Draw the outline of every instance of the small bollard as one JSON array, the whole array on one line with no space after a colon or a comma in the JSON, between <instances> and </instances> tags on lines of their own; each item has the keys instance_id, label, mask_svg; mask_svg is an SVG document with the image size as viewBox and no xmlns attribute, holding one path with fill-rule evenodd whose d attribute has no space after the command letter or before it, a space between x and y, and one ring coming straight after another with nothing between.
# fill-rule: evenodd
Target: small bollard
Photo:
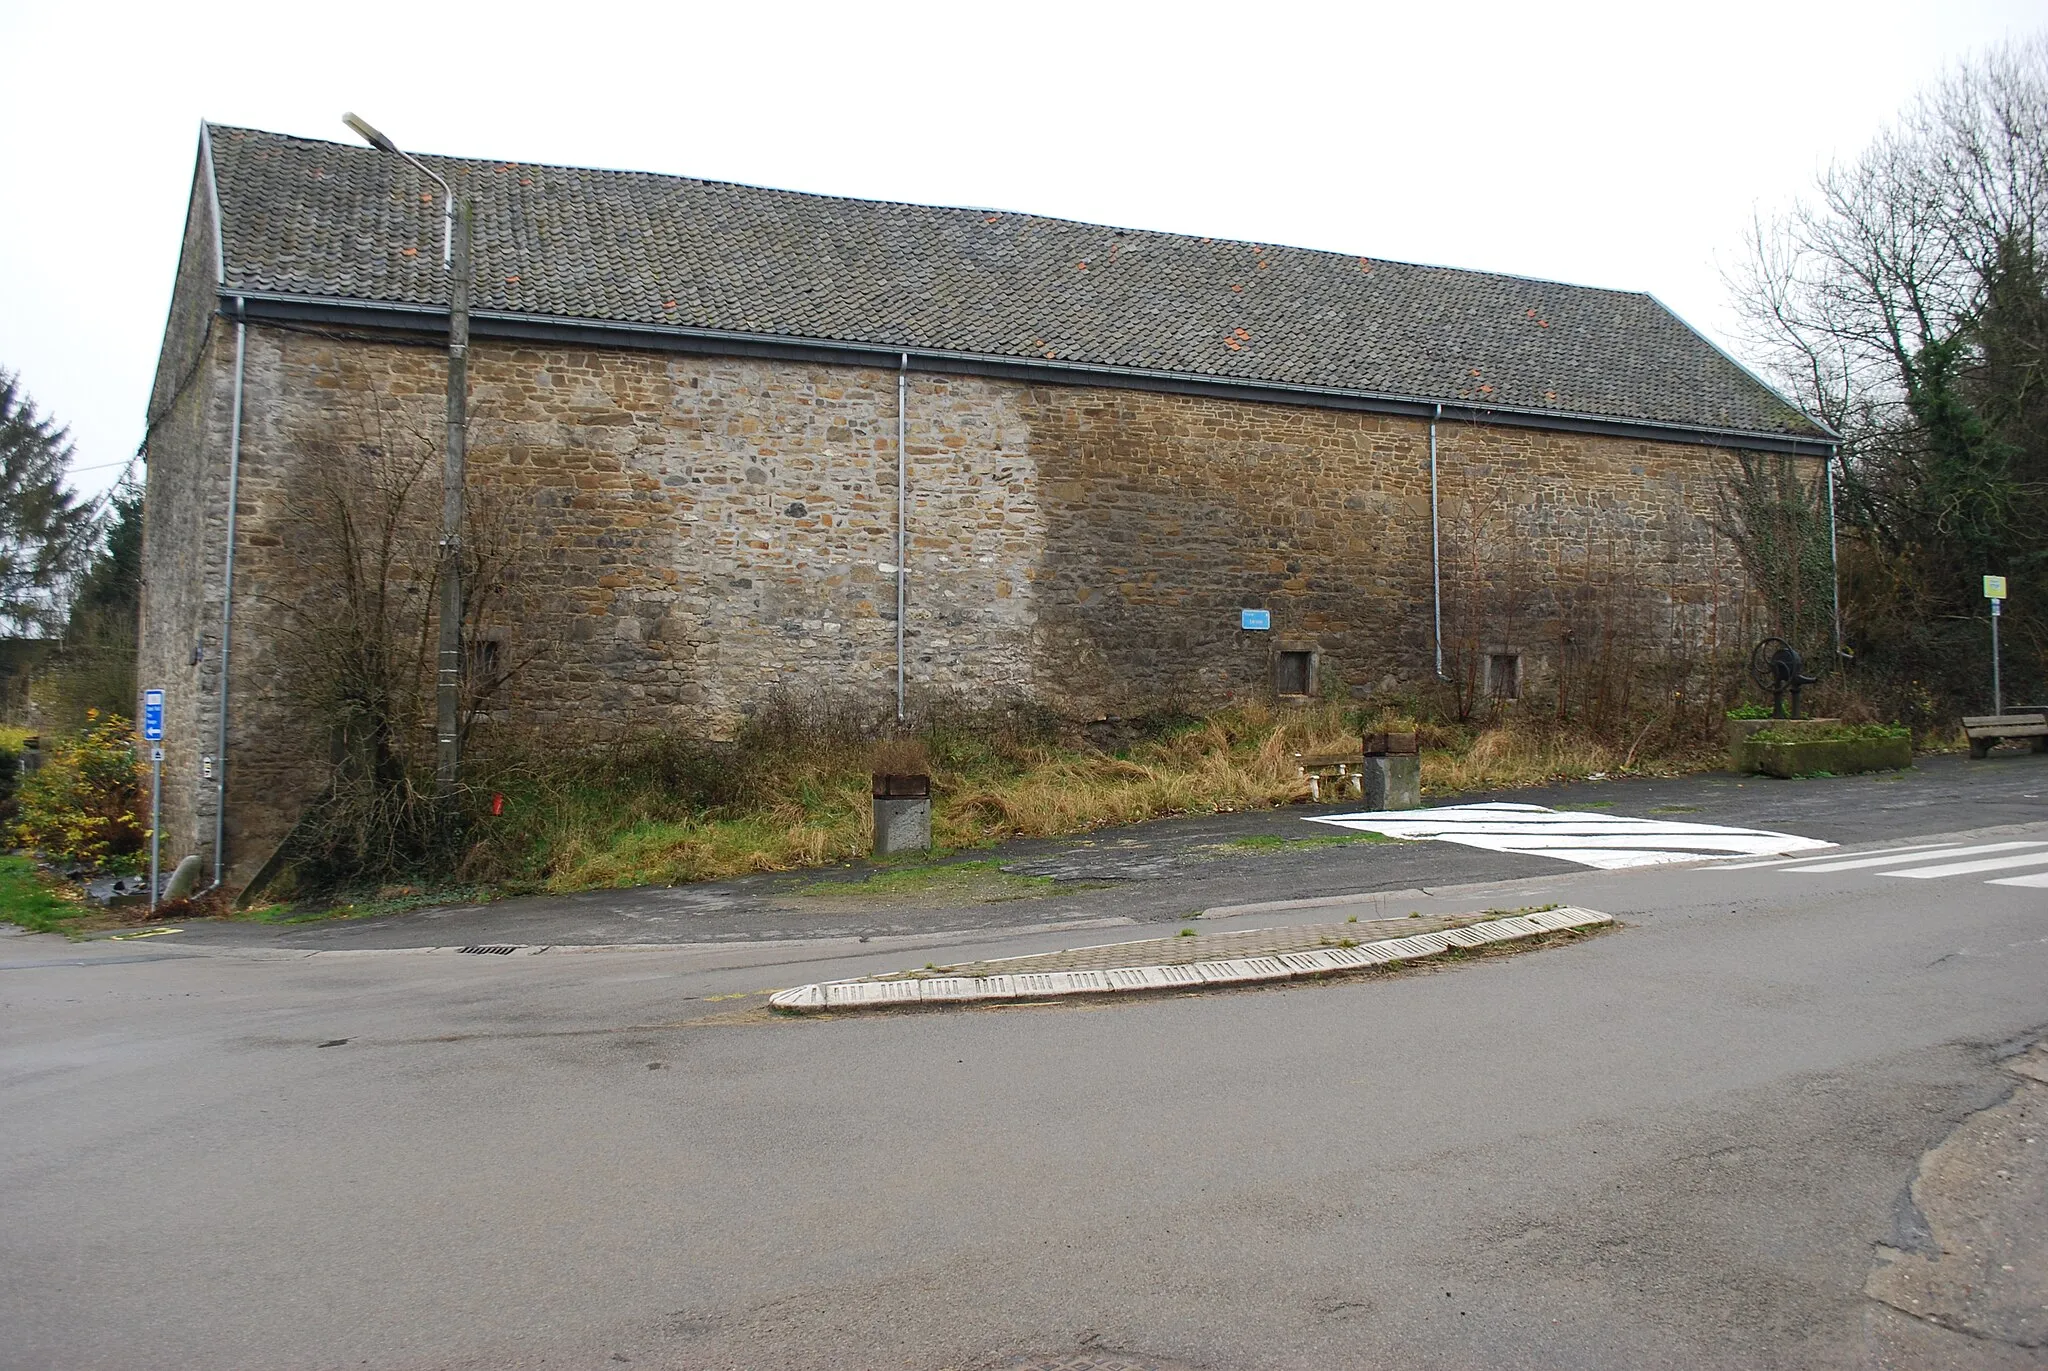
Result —
<instances>
[{"instance_id":1,"label":"small bollard","mask_svg":"<svg viewBox=\"0 0 2048 1371\"><path fill-rule=\"evenodd\" d=\"M1363 801L1369 810L1379 811L1412 809L1420 807L1420 773L1417 735L1412 732L1367 734L1364 739L1365 754L1362 772Z\"/></svg>"},{"instance_id":2,"label":"small bollard","mask_svg":"<svg viewBox=\"0 0 2048 1371\"><path fill-rule=\"evenodd\" d=\"M930 779L928 775L876 775L872 777L873 853L878 856L914 851L929 851L931 847L931 814Z\"/></svg>"}]
</instances>

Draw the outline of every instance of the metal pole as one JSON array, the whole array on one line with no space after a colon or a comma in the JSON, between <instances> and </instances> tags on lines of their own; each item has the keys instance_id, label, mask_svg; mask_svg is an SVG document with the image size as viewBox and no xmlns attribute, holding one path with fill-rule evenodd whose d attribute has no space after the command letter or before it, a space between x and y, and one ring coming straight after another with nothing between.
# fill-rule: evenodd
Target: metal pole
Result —
<instances>
[{"instance_id":1,"label":"metal pole","mask_svg":"<svg viewBox=\"0 0 2048 1371\"><path fill-rule=\"evenodd\" d=\"M908 352L901 354L898 382L896 589L896 717L899 727L906 721L905 619L907 596L907 494L906 421Z\"/></svg>"},{"instance_id":2,"label":"metal pole","mask_svg":"<svg viewBox=\"0 0 2048 1371\"><path fill-rule=\"evenodd\" d=\"M1836 496L1834 465L1836 458L1835 450L1831 450L1826 462L1826 471L1833 601L1833 627L1835 651L1838 659L1843 656L1844 646L1842 630L1837 529Z\"/></svg>"},{"instance_id":3,"label":"metal pole","mask_svg":"<svg viewBox=\"0 0 2048 1371\"><path fill-rule=\"evenodd\" d=\"M149 913L153 915L159 899L160 883L161 793L162 749L160 744L152 744L151 835L149 902Z\"/></svg>"},{"instance_id":4,"label":"metal pole","mask_svg":"<svg viewBox=\"0 0 2048 1371\"><path fill-rule=\"evenodd\" d=\"M460 706L464 612L460 543L464 512L467 400L466 357L469 335L473 217L472 204L466 197L456 206L447 381L447 405L443 479L443 529L440 544L440 601L438 610L436 799L446 814L455 796L460 766Z\"/></svg>"},{"instance_id":5,"label":"metal pole","mask_svg":"<svg viewBox=\"0 0 2048 1371\"><path fill-rule=\"evenodd\" d=\"M236 355L231 414L230 461L225 528L226 544L224 567L220 659L218 674L219 709L215 766L216 809L214 828L212 886L221 886L224 874L224 825L228 767L229 696L236 523L246 349L246 323L243 316L244 301L237 297Z\"/></svg>"},{"instance_id":6,"label":"metal pole","mask_svg":"<svg viewBox=\"0 0 2048 1371\"><path fill-rule=\"evenodd\" d=\"M1992 667L1994 694L1994 716L2003 716L2000 668L1999 622L2001 616L2002 600L1992 599L1990 603L1992 655Z\"/></svg>"}]
</instances>

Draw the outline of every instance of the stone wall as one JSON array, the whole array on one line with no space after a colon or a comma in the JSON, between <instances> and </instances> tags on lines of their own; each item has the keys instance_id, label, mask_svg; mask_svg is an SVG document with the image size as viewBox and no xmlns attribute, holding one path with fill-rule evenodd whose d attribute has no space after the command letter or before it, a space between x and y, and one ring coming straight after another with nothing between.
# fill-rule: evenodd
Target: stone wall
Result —
<instances>
[{"instance_id":1,"label":"stone wall","mask_svg":"<svg viewBox=\"0 0 2048 1371\"><path fill-rule=\"evenodd\" d=\"M910 692L1033 699L1083 719L1269 695L1277 652L1314 652L1317 691L1349 694L1431 673L1428 426L1411 419L1163 394L913 373L908 380L909 608L905 626ZM522 664L491 717L565 742L643 727L726 733L774 692L862 697L883 709L894 694L897 375L892 371L753 359L522 347L487 340L472 348L471 545L499 550L483 632L501 662ZM251 326L237 600L231 855L244 876L317 787L326 739L291 688L290 630L315 621L334 581L310 495L346 475L360 496L395 472L417 472L400 590L428 596L444 368L437 348ZM1708 520L1723 455L1702 447L1450 423L1439 431L1448 644L1523 653L1533 680L1596 584L1641 641L1694 643L1742 590ZM170 614L152 604L146 652L167 660ZM1272 632L1241 631L1242 608L1269 609Z\"/></svg>"},{"instance_id":2,"label":"stone wall","mask_svg":"<svg viewBox=\"0 0 2048 1371\"><path fill-rule=\"evenodd\" d=\"M1039 581L1039 660L1068 711L1124 714L1175 701L1197 706L1267 694L1280 651L1312 651L1318 691L1349 696L1426 679L1434 671L1428 423L1417 420L1301 407L1257 406L1144 392L1034 389L1030 421L1050 533ZM1724 633L1723 617L1743 599L1742 582L1710 521L1725 456L1705 447L1447 422L1439 426L1438 458L1447 674L1501 652L1520 657L1529 688L1553 679L1564 645L1611 621L1637 651L1710 649ZM1270 632L1240 631L1241 608L1269 610Z\"/></svg>"},{"instance_id":3,"label":"stone wall","mask_svg":"<svg viewBox=\"0 0 2048 1371\"><path fill-rule=\"evenodd\" d=\"M226 467L233 358L233 326L217 316L212 215L203 183L195 179L162 354L148 410L139 686L166 691L163 787L163 854L168 868L186 854L211 851L215 791L203 765L216 743L221 567L225 541Z\"/></svg>"}]
</instances>

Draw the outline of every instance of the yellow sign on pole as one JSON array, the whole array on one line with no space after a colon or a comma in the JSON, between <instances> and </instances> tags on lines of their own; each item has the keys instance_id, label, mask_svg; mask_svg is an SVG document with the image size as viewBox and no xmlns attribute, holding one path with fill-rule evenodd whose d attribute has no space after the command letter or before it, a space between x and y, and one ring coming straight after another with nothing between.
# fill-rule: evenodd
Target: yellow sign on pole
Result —
<instances>
[{"instance_id":1,"label":"yellow sign on pole","mask_svg":"<svg viewBox=\"0 0 2048 1371\"><path fill-rule=\"evenodd\" d=\"M1986 599L2001 600L2007 597L2007 587L2006 578L2002 576L1984 575L1983 580L1983 592Z\"/></svg>"}]
</instances>

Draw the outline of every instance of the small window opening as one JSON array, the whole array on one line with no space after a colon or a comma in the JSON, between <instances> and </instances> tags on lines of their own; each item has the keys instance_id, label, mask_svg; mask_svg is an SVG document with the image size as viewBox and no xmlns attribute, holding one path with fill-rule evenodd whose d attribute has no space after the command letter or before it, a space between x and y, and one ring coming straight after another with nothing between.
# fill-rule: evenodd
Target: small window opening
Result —
<instances>
[{"instance_id":1,"label":"small window opening","mask_svg":"<svg viewBox=\"0 0 2048 1371\"><path fill-rule=\"evenodd\" d=\"M474 640L469 644L467 665L468 679L475 684L487 687L496 683L500 675L501 646L498 641L491 639Z\"/></svg>"},{"instance_id":2,"label":"small window opening","mask_svg":"<svg viewBox=\"0 0 2048 1371\"><path fill-rule=\"evenodd\" d=\"M1274 688L1277 695L1305 696L1312 693L1314 653L1309 651L1281 651L1276 656L1274 668Z\"/></svg>"},{"instance_id":3,"label":"small window opening","mask_svg":"<svg viewBox=\"0 0 2048 1371\"><path fill-rule=\"evenodd\" d=\"M1521 658L1519 654L1505 653L1489 654L1488 681L1489 691L1494 697L1505 700L1519 700L1520 688Z\"/></svg>"}]
</instances>

